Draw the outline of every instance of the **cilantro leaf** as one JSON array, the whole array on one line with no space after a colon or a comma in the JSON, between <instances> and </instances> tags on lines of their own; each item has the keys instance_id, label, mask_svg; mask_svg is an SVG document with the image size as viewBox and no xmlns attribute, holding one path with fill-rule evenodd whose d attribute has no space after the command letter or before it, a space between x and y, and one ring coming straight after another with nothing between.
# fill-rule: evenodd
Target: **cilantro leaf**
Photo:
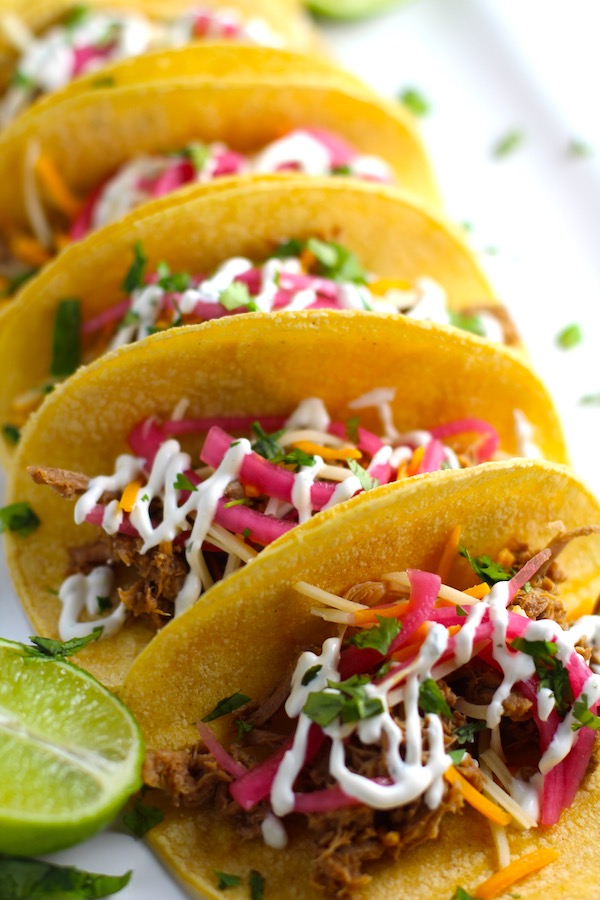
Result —
<instances>
[{"instance_id":1,"label":"cilantro leaf","mask_svg":"<svg viewBox=\"0 0 600 900\"><path fill-rule=\"evenodd\" d=\"M60 866L38 860L6 855L0 858L0 884L2 888L2 900L51 900L56 897L62 900L89 900L117 893L129 883L132 874L131 870L120 877L86 872L72 867Z\"/></svg>"},{"instance_id":2,"label":"cilantro leaf","mask_svg":"<svg viewBox=\"0 0 600 900\"><path fill-rule=\"evenodd\" d=\"M198 489L185 474L179 472L173 484L174 489L179 490L191 492L197 492Z\"/></svg>"},{"instance_id":3,"label":"cilantro leaf","mask_svg":"<svg viewBox=\"0 0 600 900\"><path fill-rule=\"evenodd\" d=\"M582 694L580 700L575 701L573 709L573 715L577 722L571 725L571 730L576 731L583 727L588 727L592 730L596 731L600 730L600 717L592 713L589 707L588 699L586 694Z\"/></svg>"},{"instance_id":4,"label":"cilantro leaf","mask_svg":"<svg viewBox=\"0 0 600 900\"><path fill-rule=\"evenodd\" d=\"M408 87L402 91L398 98L401 104L407 109L416 117L422 117L427 115L430 111L430 104L419 90L413 87Z\"/></svg>"},{"instance_id":5,"label":"cilantro leaf","mask_svg":"<svg viewBox=\"0 0 600 900\"><path fill-rule=\"evenodd\" d=\"M132 808L125 813L122 818L123 823L128 830L137 838L142 838L144 835L158 824L163 821L164 815L163 811L157 807L142 803L139 799L136 799Z\"/></svg>"},{"instance_id":6,"label":"cilantro leaf","mask_svg":"<svg viewBox=\"0 0 600 900\"><path fill-rule=\"evenodd\" d=\"M359 435L358 431L359 423L359 416L349 418L346 422L346 431L348 438L352 443L357 444L359 443Z\"/></svg>"},{"instance_id":7,"label":"cilantro leaf","mask_svg":"<svg viewBox=\"0 0 600 900\"><path fill-rule=\"evenodd\" d=\"M202 172L211 154L210 148L205 144L198 142L194 142L185 147L181 154L189 159L196 173Z\"/></svg>"},{"instance_id":8,"label":"cilantro leaf","mask_svg":"<svg viewBox=\"0 0 600 900\"><path fill-rule=\"evenodd\" d=\"M394 618L390 618L376 615L379 625L361 631L354 635L349 641L349 643L361 648L366 648L375 649L383 655L387 654L393 642L401 630L401 624Z\"/></svg>"},{"instance_id":9,"label":"cilantro leaf","mask_svg":"<svg viewBox=\"0 0 600 900\"><path fill-rule=\"evenodd\" d=\"M91 80L90 86L94 89L99 89L103 88L114 87L117 83L116 79L112 76L106 75L101 75Z\"/></svg>"},{"instance_id":10,"label":"cilantro leaf","mask_svg":"<svg viewBox=\"0 0 600 900\"><path fill-rule=\"evenodd\" d=\"M366 285L366 274L356 255L339 244L334 242L326 242L316 238L309 238L306 243L306 247L316 258L320 274L335 281L352 282Z\"/></svg>"},{"instance_id":11,"label":"cilantro leaf","mask_svg":"<svg viewBox=\"0 0 600 900\"><path fill-rule=\"evenodd\" d=\"M17 445L20 439L20 430L17 426L7 423L2 426L2 434L4 438L9 444L13 445Z\"/></svg>"},{"instance_id":12,"label":"cilantro leaf","mask_svg":"<svg viewBox=\"0 0 600 900\"><path fill-rule=\"evenodd\" d=\"M370 697L366 690L366 686L370 681L369 677L355 675L345 681L341 682L327 681L328 688L318 692L310 692L303 710L307 716L322 727L326 727L338 717L344 723L356 722L378 715L383 712L383 704L379 698Z\"/></svg>"},{"instance_id":13,"label":"cilantro leaf","mask_svg":"<svg viewBox=\"0 0 600 900\"><path fill-rule=\"evenodd\" d=\"M97 596L96 599L98 610L99 613L104 612L108 610L112 607L112 602L110 597L104 596Z\"/></svg>"},{"instance_id":14,"label":"cilantro leaf","mask_svg":"<svg viewBox=\"0 0 600 900\"><path fill-rule=\"evenodd\" d=\"M448 754L452 760L454 765L459 765L462 760L466 754L466 749L457 749L449 752Z\"/></svg>"},{"instance_id":15,"label":"cilantro leaf","mask_svg":"<svg viewBox=\"0 0 600 900\"><path fill-rule=\"evenodd\" d=\"M486 332L481 317L476 314L461 313L461 312L449 310L448 312L450 324L455 327L482 337L486 337Z\"/></svg>"},{"instance_id":16,"label":"cilantro leaf","mask_svg":"<svg viewBox=\"0 0 600 900\"><path fill-rule=\"evenodd\" d=\"M594 150L591 145L580 139L572 138L567 146L567 153L570 157L577 158L587 158L594 155Z\"/></svg>"},{"instance_id":17,"label":"cilantro leaf","mask_svg":"<svg viewBox=\"0 0 600 900\"><path fill-rule=\"evenodd\" d=\"M345 176L351 174L351 167L348 165L338 165L331 170L331 174L335 176Z\"/></svg>"},{"instance_id":18,"label":"cilantro leaf","mask_svg":"<svg viewBox=\"0 0 600 900\"><path fill-rule=\"evenodd\" d=\"M31 507L28 502L17 502L0 508L0 534L4 531L9 531L22 537L26 537L38 528L41 523L39 518Z\"/></svg>"},{"instance_id":19,"label":"cilantro leaf","mask_svg":"<svg viewBox=\"0 0 600 900\"><path fill-rule=\"evenodd\" d=\"M158 284L163 290L178 293L182 293L190 287L191 277L188 273L182 272L172 273L167 263L163 261L158 264L157 269L157 274L159 279Z\"/></svg>"},{"instance_id":20,"label":"cilantro leaf","mask_svg":"<svg viewBox=\"0 0 600 900\"><path fill-rule=\"evenodd\" d=\"M465 890L461 887L457 886L456 890L451 900L474 900L474 898Z\"/></svg>"},{"instance_id":21,"label":"cilantro leaf","mask_svg":"<svg viewBox=\"0 0 600 900\"><path fill-rule=\"evenodd\" d=\"M492 149L493 156L498 159L503 158L513 153L521 146L524 141L524 135L522 131L514 129L507 133L496 142Z\"/></svg>"},{"instance_id":22,"label":"cilantro leaf","mask_svg":"<svg viewBox=\"0 0 600 900\"><path fill-rule=\"evenodd\" d=\"M218 890L224 891L229 888L237 886L241 884L242 880L241 876L230 874L217 870L213 870L215 875L217 878L217 886Z\"/></svg>"},{"instance_id":23,"label":"cilantro leaf","mask_svg":"<svg viewBox=\"0 0 600 900\"><path fill-rule=\"evenodd\" d=\"M272 254L273 257L278 258L282 258L299 257L305 248L306 246L306 241L294 238L280 243L275 249Z\"/></svg>"},{"instance_id":24,"label":"cilantro leaf","mask_svg":"<svg viewBox=\"0 0 600 900\"><path fill-rule=\"evenodd\" d=\"M240 741L243 735L252 731L254 727L253 725L240 718L240 719L235 720L236 732L236 740Z\"/></svg>"},{"instance_id":25,"label":"cilantro leaf","mask_svg":"<svg viewBox=\"0 0 600 900\"><path fill-rule=\"evenodd\" d=\"M419 689L419 706L422 712L441 715L449 718L452 716L452 712L439 686L432 678L428 678L421 683Z\"/></svg>"},{"instance_id":26,"label":"cilantro leaf","mask_svg":"<svg viewBox=\"0 0 600 900\"><path fill-rule=\"evenodd\" d=\"M228 714L247 704L251 698L239 692L233 694L220 700L216 705L212 711L202 718L202 722L209 722Z\"/></svg>"},{"instance_id":27,"label":"cilantro leaf","mask_svg":"<svg viewBox=\"0 0 600 900\"><path fill-rule=\"evenodd\" d=\"M64 19L64 27L68 29L72 29L80 25L90 14L90 8L84 4L79 4L70 8Z\"/></svg>"},{"instance_id":28,"label":"cilantro leaf","mask_svg":"<svg viewBox=\"0 0 600 900\"><path fill-rule=\"evenodd\" d=\"M53 639L36 636L30 636L30 640L35 646L26 648L29 655L38 655L60 659L73 656L89 644L100 639L103 631L102 626L98 626L93 629L92 634L79 638L74 638L68 641L63 642Z\"/></svg>"},{"instance_id":29,"label":"cilantro leaf","mask_svg":"<svg viewBox=\"0 0 600 900\"><path fill-rule=\"evenodd\" d=\"M16 70L10 79L10 86L20 88L25 90L29 90L35 87L36 83L35 80L22 71Z\"/></svg>"},{"instance_id":30,"label":"cilantro leaf","mask_svg":"<svg viewBox=\"0 0 600 900\"><path fill-rule=\"evenodd\" d=\"M473 743L475 734L487 727L485 721L472 721L453 730L453 735L459 744Z\"/></svg>"},{"instance_id":31,"label":"cilantro leaf","mask_svg":"<svg viewBox=\"0 0 600 900\"><path fill-rule=\"evenodd\" d=\"M556 342L557 346L564 350L572 349L578 345L583 341L583 332L581 327L578 323L573 323L562 329L556 337Z\"/></svg>"},{"instance_id":32,"label":"cilantro leaf","mask_svg":"<svg viewBox=\"0 0 600 900\"><path fill-rule=\"evenodd\" d=\"M277 442L279 438L284 434L284 429L280 430L270 435L264 431L259 422L254 422L251 427L257 439L252 446L252 450L264 458L273 461L283 457L285 454L283 449Z\"/></svg>"},{"instance_id":33,"label":"cilantro leaf","mask_svg":"<svg viewBox=\"0 0 600 900\"><path fill-rule=\"evenodd\" d=\"M379 481L375 478L371 477L363 467L355 460L349 459L348 461L348 466L352 472L358 479L363 490L368 491L373 489L379 487Z\"/></svg>"},{"instance_id":34,"label":"cilantro leaf","mask_svg":"<svg viewBox=\"0 0 600 900\"><path fill-rule=\"evenodd\" d=\"M511 579L514 573L507 570L502 566L494 561L487 555L483 555L479 557L472 557L467 549L463 546L459 544L459 551L460 555L466 558L474 572L482 581L491 586L501 581L507 581Z\"/></svg>"},{"instance_id":35,"label":"cilantro leaf","mask_svg":"<svg viewBox=\"0 0 600 900\"><path fill-rule=\"evenodd\" d=\"M81 324L81 302L77 299L65 299L60 301L56 310L54 321L52 341L52 352L50 368L50 374L54 377L63 377L71 375L79 366L81 362L81 340L80 336Z\"/></svg>"},{"instance_id":36,"label":"cilantro leaf","mask_svg":"<svg viewBox=\"0 0 600 900\"><path fill-rule=\"evenodd\" d=\"M580 404L583 405L595 406L600 405L600 392L595 394L590 394L582 396L579 401Z\"/></svg>"},{"instance_id":37,"label":"cilantro leaf","mask_svg":"<svg viewBox=\"0 0 600 900\"><path fill-rule=\"evenodd\" d=\"M559 647L555 642L543 641L530 641L521 637L516 637L510 644L511 648L531 656L534 662L536 674L539 680L540 687L549 689L553 694L557 711L561 717L565 715L571 704L573 697L568 671L556 656Z\"/></svg>"},{"instance_id":38,"label":"cilantro leaf","mask_svg":"<svg viewBox=\"0 0 600 900\"><path fill-rule=\"evenodd\" d=\"M247 285L241 281L233 281L219 296L219 301L222 306L231 311L245 307L248 311L258 311L258 307L251 295Z\"/></svg>"},{"instance_id":39,"label":"cilantro leaf","mask_svg":"<svg viewBox=\"0 0 600 900\"><path fill-rule=\"evenodd\" d=\"M251 870L249 877L250 896L252 900L263 900L264 892L264 886L265 880L261 873L256 870Z\"/></svg>"},{"instance_id":40,"label":"cilantro leaf","mask_svg":"<svg viewBox=\"0 0 600 900\"><path fill-rule=\"evenodd\" d=\"M230 508L241 505L248 506L251 502L250 498L242 498L238 499L233 499L224 503L223 508L227 509Z\"/></svg>"},{"instance_id":41,"label":"cilantro leaf","mask_svg":"<svg viewBox=\"0 0 600 900\"><path fill-rule=\"evenodd\" d=\"M245 528L242 532L242 537L246 539L246 540L250 538L251 534L251 529L249 528Z\"/></svg>"},{"instance_id":42,"label":"cilantro leaf","mask_svg":"<svg viewBox=\"0 0 600 900\"><path fill-rule=\"evenodd\" d=\"M306 686L312 682L322 668L322 664L316 664L310 668L305 672L303 677L301 681L301 686Z\"/></svg>"},{"instance_id":43,"label":"cilantro leaf","mask_svg":"<svg viewBox=\"0 0 600 900\"><path fill-rule=\"evenodd\" d=\"M144 277L147 261L141 242L137 241L133 249L134 259L122 283L122 287L125 293L129 295L142 286L144 282Z\"/></svg>"}]
</instances>

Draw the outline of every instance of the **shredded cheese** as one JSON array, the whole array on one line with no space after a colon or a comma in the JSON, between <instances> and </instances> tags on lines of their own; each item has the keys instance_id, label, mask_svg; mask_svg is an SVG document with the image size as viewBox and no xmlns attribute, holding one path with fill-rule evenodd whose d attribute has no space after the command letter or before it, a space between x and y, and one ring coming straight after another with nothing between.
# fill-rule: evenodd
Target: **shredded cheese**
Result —
<instances>
[{"instance_id":1,"label":"shredded cheese","mask_svg":"<svg viewBox=\"0 0 600 900\"><path fill-rule=\"evenodd\" d=\"M491 900L504 892L516 882L538 871L558 858L558 852L552 848L542 848L516 860L508 866L493 875L476 888L474 894L480 900Z\"/></svg>"},{"instance_id":2,"label":"shredded cheese","mask_svg":"<svg viewBox=\"0 0 600 900\"><path fill-rule=\"evenodd\" d=\"M499 825L508 825L511 821L511 816L490 800L484 796L466 780L454 766L450 766L443 775L450 784L457 785L460 789L466 802L487 818Z\"/></svg>"},{"instance_id":3,"label":"shredded cheese","mask_svg":"<svg viewBox=\"0 0 600 900\"><path fill-rule=\"evenodd\" d=\"M342 611L354 613L355 611L369 608L364 604L359 604L317 587L309 584L303 581L300 581L294 584L294 589L303 595L326 605Z\"/></svg>"}]
</instances>

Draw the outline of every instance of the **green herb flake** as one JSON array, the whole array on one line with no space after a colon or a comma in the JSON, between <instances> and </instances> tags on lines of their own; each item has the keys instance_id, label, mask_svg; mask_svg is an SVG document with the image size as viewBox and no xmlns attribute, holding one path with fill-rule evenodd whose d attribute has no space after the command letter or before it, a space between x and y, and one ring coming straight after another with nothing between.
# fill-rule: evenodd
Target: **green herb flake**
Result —
<instances>
[{"instance_id":1,"label":"green herb flake","mask_svg":"<svg viewBox=\"0 0 600 900\"><path fill-rule=\"evenodd\" d=\"M359 426L359 416L349 418L346 422L346 432L349 440L354 444L359 444L359 434L358 430Z\"/></svg>"},{"instance_id":2,"label":"green herb flake","mask_svg":"<svg viewBox=\"0 0 600 900\"><path fill-rule=\"evenodd\" d=\"M257 439L252 446L252 450L264 458L272 461L281 458L285 455L283 448L279 445L278 440L284 433L284 430L280 430L270 435L265 432L259 422L255 422L250 426Z\"/></svg>"},{"instance_id":3,"label":"green herb flake","mask_svg":"<svg viewBox=\"0 0 600 900\"><path fill-rule=\"evenodd\" d=\"M316 664L310 668L305 672L301 681L301 686L306 686L312 682L317 676L319 672L322 668L322 664Z\"/></svg>"},{"instance_id":4,"label":"green herb flake","mask_svg":"<svg viewBox=\"0 0 600 900\"><path fill-rule=\"evenodd\" d=\"M459 544L459 553L466 559L477 576L490 587L499 582L504 581L508 581L512 578L514 573L505 569L504 567L494 561L487 555L483 555L479 557L472 557L468 550L463 546Z\"/></svg>"},{"instance_id":5,"label":"green herb flake","mask_svg":"<svg viewBox=\"0 0 600 900\"><path fill-rule=\"evenodd\" d=\"M452 900L476 900L468 892L461 887L457 886L456 890L451 899Z\"/></svg>"},{"instance_id":6,"label":"green herb flake","mask_svg":"<svg viewBox=\"0 0 600 900\"><path fill-rule=\"evenodd\" d=\"M458 605L456 607L456 615L459 617L467 617L467 612L462 606Z\"/></svg>"},{"instance_id":7,"label":"green herb flake","mask_svg":"<svg viewBox=\"0 0 600 900\"><path fill-rule=\"evenodd\" d=\"M7 443L13 446L17 445L20 439L21 434L20 429L16 426L8 423L2 426L2 434Z\"/></svg>"},{"instance_id":8,"label":"green herb flake","mask_svg":"<svg viewBox=\"0 0 600 900\"><path fill-rule=\"evenodd\" d=\"M131 294L137 289L143 286L144 282L144 278L147 261L141 242L137 241L133 249L134 259L122 283L122 288L127 295Z\"/></svg>"},{"instance_id":9,"label":"green herb flake","mask_svg":"<svg viewBox=\"0 0 600 900\"><path fill-rule=\"evenodd\" d=\"M377 671L375 677L377 679L382 679L388 674L392 667L393 663L392 659L387 659L383 664Z\"/></svg>"},{"instance_id":10,"label":"green herb flake","mask_svg":"<svg viewBox=\"0 0 600 900\"><path fill-rule=\"evenodd\" d=\"M347 176L353 173L349 165L337 165L332 170L332 175L337 176Z\"/></svg>"},{"instance_id":11,"label":"green herb flake","mask_svg":"<svg viewBox=\"0 0 600 900\"><path fill-rule=\"evenodd\" d=\"M600 717L592 713L589 707L588 699L586 694L582 694L580 699L575 702L573 709L573 716L577 721L571 724L571 729L576 732L582 727L587 727L594 731L600 730Z\"/></svg>"},{"instance_id":12,"label":"green herb flake","mask_svg":"<svg viewBox=\"0 0 600 900\"><path fill-rule=\"evenodd\" d=\"M216 705L212 711L202 718L202 722L210 722L223 716L235 711L250 702L250 698L242 693L237 692L220 700Z\"/></svg>"},{"instance_id":13,"label":"green herb flake","mask_svg":"<svg viewBox=\"0 0 600 900\"><path fill-rule=\"evenodd\" d=\"M84 22L90 14L90 10L88 6L83 4L79 4L74 6L69 10L64 19L64 26L68 29L72 29L78 26Z\"/></svg>"},{"instance_id":14,"label":"green herb flake","mask_svg":"<svg viewBox=\"0 0 600 900\"><path fill-rule=\"evenodd\" d=\"M450 324L461 330L469 332L482 337L486 337L486 329L480 316L476 314L469 314L448 310Z\"/></svg>"},{"instance_id":15,"label":"green herb flake","mask_svg":"<svg viewBox=\"0 0 600 900\"><path fill-rule=\"evenodd\" d=\"M110 88L115 87L117 83L116 79L112 76L107 75L103 75L95 78L90 82L90 86L94 89Z\"/></svg>"},{"instance_id":16,"label":"green herb flake","mask_svg":"<svg viewBox=\"0 0 600 900\"><path fill-rule=\"evenodd\" d=\"M196 485L194 485L186 475L179 472L173 484L174 489L179 490L191 492L197 492L198 489Z\"/></svg>"},{"instance_id":17,"label":"green herb flake","mask_svg":"<svg viewBox=\"0 0 600 900\"><path fill-rule=\"evenodd\" d=\"M430 110L430 105L428 101L424 96L421 91L414 87L407 87L400 93L398 98L401 104L416 117L423 117L429 114Z\"/></svg>"},{"instance_id":18,"label":"green herb flake","mask_svg":"<svg viewBox=\"0 0 600 900\"><path fill-rule=\"evenodd\" d=\"M282 258L299 257L306 247L306 242L299 239L290 239L280 243L275 249L272 254L273 257L278 258Z\"/></svg>"},{"instance_id":19,"label":"green herb flake","mask_svg":"<svg viewBox=\"0 0 600 900\"><path fill-rule=\"evenodd\" d=\"M81 363L81 303L79 299L63 299L58 305L54 319L50 373L54 377L59 378L68 376L75 372Z\"/></svg>"},{"instance_id":20,"label":"green herb flake","mask_svg":"<svg viewBox=\"0 0 600 900\"><path fill-rule=\"evenodd\" d=\"M184 156L188 158L192 164L196 173L201 173L204 169L210 157L211 153L210 148L206 145L199 142L194 142L186 147L183 152Z\"/></svg>"},{"instance_id":21,"label":"green herb flake","mask_svg":"<svg viewBox=\"0 0 600 900\"><path fill-rule=\"evenodd\" d=\"M14 88L20 88L24 90L30 90L35 88L36 84L35 80L23 72L16 70L13 74L10 80L10 86Z\"/></svg>"},{"instance_id":22,"label":"green herb flake","mask_svg":"<svg viewBox=\"0 0 600 900\"><path fill-rule=\"evenodd\" d=\"M366 629L362 630L353 636L348 642L362 649L375 649L383 655L387 654L391 646L401 630L401 623L394 618L384 617L376 615L379 625Z\"/></svg>"},{"instance_id":23,"label":"green herb flake","mask_svg":"<svg viewBox=\"0 0 600 900\"><path fill-rule=\"evenodd\" d=\"M172 273L167 263L162 261L157 265L158 284L163 290L176 293L182 293L190 287L191 281L191 276L185 272Z\"/></svg>"},{"instance_id":24,"label":"green herb flake","mask_svg":"<svg viewBox=\"0 0 600 900\"><path fill-rule=\"evenodd\" d=\"M74 638L65 642L61 642L53 639L36 636L31 636L30 640L34 646L25 648L29 655L38 655L58 659L62 659L71 657L80 651L89 644L100 639L103 631L102 626L98 626L93 629L92 633L80 638Z\"/></svg>"},{"instance_id":25,"label":"green herb flake","mask_svg":"<svg viewBox=\"0 0 600 900\"><path fill-rule=\"evenodd\" d=\"M600 406L600 393L593 394L585 395L579 399L579 403L582 405L593 406Z\"/></svg>"},{"instance_id":26,"label":"green herb flake","mask_svg":"<svg viewBox=\"0 0 600 900\"><path fill-rule=\"evenodd\" d=\"M238 506L246 506L250 505L251 501L249 498L242 498L240 499L234 499L227 502L222 507L226 509Z\"/></svg>"},{"instance_id":27,"label":"green herb flake","mask_svg":"<svg viewBox=\"0 0 600 900\"><path fill-rule=\"evenodd\" d=\"M108 611L112 607L112 603L110 597L97 596L96 599L98 611L100 613Z\"/></svg>"},{"instance_id":28,"label":"green herb flake","mask_svg":"<svg viewBox=\"0 0 600 900\"><path fill-rule=\"evenodd\" d=\"M453 736L459 744L471 743L474 742L475 734L483 730L487 727L485 721L472 721L453 730Z\"/></svg>"},{"instance_id":29,"label":"green herb flake","mask_svg":"<svg viewBox=\"0 0 600 900\"><path fill-rule=\"evenodd\" d=\"M514 128L508 132L495 143L492 149L492 154L496 159L504 158L515 152L524 142L525 137L523 132Z\"/></svg>"},{"instance_id":30,"label":"green herb flake","mask_svg":"<svg viewBox=\"0 0 600 900\"><path fill-rule=\"evenodd\" d=\"M137 325L141 320L140 314L132 309L129 309L121 321L120 327L127 327L133 325Z\"/></svg>"},{"instance_id":31,"label":"green herb flake","mask_svg":"<svg viewBox=\"0 0 600 900\"><path fill-rule=\"evenodd\" d=\"M213 870L217 880L217 890L224 891L232 887L235 887L241 884L242 880L241 876L236 875L223 872L219 870Z\"/></svg>"},{"instance_id":32,"label":"green herb flake","mask_svg":"<svg viewBox=\"0 0 600 900\"><path fill-rule=\"evenodd\" d=\"M356 255L341 245L334 242L328 242L315 238L309 238L306 243L306 247L314 256L317 261L319 274L335 281L366 284L366 274Z\"/></svg>"},{"instance_id":33,"label":"green herb flake","mask_svg":"<svg viewBox=\"0 0 600 900\"><path fill-rule=\"evenodd\" d=\"M583 340L583 332L581 326L578 324L574 323L567 326L560 331L556 337L556 343L559 348L565 350L571 349L579 345Z\"/></svg>"},{"instance_id":34,"label":"green herb flake","mask_svg":"<svg viewBox=\"0 0 600 900\"><path fill-rule=\"evenodd\" d=\"M258 311L258 308L249 291L248 287L244 282L238 281L233 281L219 296L219 303L226 309L230 311L243 308L253 312Z\"/></svg>"},{"instance_id":35,"label":"green herb flake","mask_svg":"<svg viewBox=\"0 0 600 900\"><path fill-rule=\"evenodd\" d=\"M250 538L251 534L251 529L249 528L244 528L242 532L242 537L247 540Z\"/></svg>"},{"instance_id":36,"label":"green herb flake","mask_svg":"<svg viewBox=\"0 0 600 900\"><path fill-rule=\"evenodd\" d=\"M591 158L594 154L594 149L590 144L580 139L574 139L576 138L570 140L567 146L567 155L572 158Z\"/></svg>"},{"instance_id":37,"label":"green herb flake","mask_svg":"<svg viewBox=\"0 0 600 900\"><path fill-rule=\"evenodd\" d=\"M2 900L90 900L114 894L123 889L130 882L132 871L119 876L115 876L84 872L73 867L61 866L38 860L6 855L0 857L0 880Z\"/></svg>"},{"instance_id":38,"label":"green herb flake","mask_svg":"<svg viewBox=\"0 0 600 900\"><path fill-rule=\"evenodd\" d=\"M451 718L452 712L439 686L432 678L428 678L421 683L419 689L419 706L422 712L436 714Z\"/></svg>"},{"instance_id":39,"label":"green herb flake","mask_svg":"<svg viewBox=\"0 0 600 900\"><path fill-rule=\"evenodd\" d=\"M250 733L253 730L254 726L242 719L238 719L235 721L236 733L236 740L240 741L244 734Z\"/></svg>"},{"instance_id":40,"label":"green herb flake","mask_svg":"<svg viewBox=\"0 0 600 900\"><path fill-rule=\"evenodd\" d=\"M375 478L371 477L363 467L355 460L349 459L348 461L348 466L352 472L358 479L363 490L368 491L373 489L379 487L379 481Z\"/></svg>"},{"instance_id":41,"label":"green herb flake","mask_svg":"<svg viewBox=\"0 0 600 900\"><path fill-rule=\"evenodd\" d=\"M540 640L536 641L530 641L521 637L516 637L509 646L514 650L527 654L533 659L540 687L546 688L553 693L557 712L563 717L570 707L573 698L568 671L556 657L558 650L558 645L554 642Z\"/></svg>"},{"instance_id":42,"label":"green herb flake","mask_svg":"<svg viewBox=\"0 0 600 900\"><path fill-rule=\"evenodd\" d=\"M164 815L162 810L154 806L142 803L139 799L135 799L132 808L125 812L122 819L124 825L136 838L140 839L148 832L163 821Z\"/></svg>"},{"instance_id":43,"label":"green herb flake","mask_svg":"<svg viewBox=\"0 0 600 900\"><path fill-rule=\"evenodd\" d=\"M338 718L345 724L360 721L378 715L384 711L382 701L378 698L370 697L365 687L370 681L369 677L355 675L345 681L341 682L327 681L327 689L309 694L303 711L308 717L322 727L326 727Z\"/></svg>"},{"instance_id":44,"label":"green herb flake","mask_svg":"<svg viewBox=\"0 0 600 900\"><path fill-rule=\"evenodd\" d=\"M452 761L455 766L458 766L466 755L466 751L463 749L457 749L449 752L448 754Z\"/></svg>"},{"instance_id":45,"label":"green herb flake","mask_svg":"<svg viewBox=\"0 0 600 900\"><path fill-rule=\"evenodd\" d=\"M251 900L263 900L265 880L261 873L256 870L251 870L248 881L250 889L250 894Z\"/></svg>"},{"instance_id":46,"label":"green herb flake","mask_svg":"<svg viewBox=\"0 0 600 900\"><path fill-rule=\"evenodd\" d=\"M28 536L39 527L41 523L39 518L31 507L27 502L17 502L0 508L0 532L7 531L14 533L23 538Z\"/></svg>"}]
</instances>

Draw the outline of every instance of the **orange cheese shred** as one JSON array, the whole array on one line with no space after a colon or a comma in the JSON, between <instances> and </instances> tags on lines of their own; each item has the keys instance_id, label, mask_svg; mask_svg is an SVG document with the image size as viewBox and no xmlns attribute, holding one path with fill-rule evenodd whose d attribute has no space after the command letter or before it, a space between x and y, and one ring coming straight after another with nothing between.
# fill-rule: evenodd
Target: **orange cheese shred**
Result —
<instances>
[{"instance_id":1,"label":"orange cheese shred","mask_svg":"<svg viewBox=\"0 0 600 900\"><path fill-rule=\"evenodd\" d=\"M130 513L133 509L139 490L142 486L143 482L140 480L134 480L128 484L124 490L118 505L121 510Z\"/></svg>"},{"instance_id":2,"label":"orange cheese shred","mask_svg":"<svg viewBox=\"0 0 600 900\"><path fill-rule=\"evenodd\" d=\"M389 290L410 291L412 287L411 283L402 279L379 279L369 283L368 287L371 292L379 296L385 295Z\"/></svg>"},{"instance_id":3,"label":"orange cheese shred","mask_svg":"<svg viewBox=\"0 0 600 900\"><path fill-rule=\"evenodd\" d=\"M557 851L551 848L542 848L516 860L490 877L475 889L474 896L480 900L491 900L504 892L516 882L536 872L557 859L559 855Z\"/></svg>"},{"instance_id":4,"label":"orange cheese shred","mask_svg":"<svg viewBox=\"0 0 600 900\"><path fill-rule=\"evenodd\" d=\"M456 525L451 531L445 546L438 566L437 573L443 583L446 583L453 563L457 554L460 540L461 530L461 525Z\"/></svg>"},{"instance_id":5,"label":"orange cheese shred","mask_svg":"<svg viewBox=\"0 0 600 900\"><path fill-rule=\"evenodd\" d=\"M71 220L76 218L81 208L81 204L63 179L54 163L44 154L39 154L35 164L35 172L42 183L53 204Z\"/></svg>"},{"instance_id":6,"label":"orange cheese shred","mask_svg":"<svg viewBox=\"0 0 600 900\"><path fill-rule=\"evenodd\" d=\"M457 785L460 789L466 802L479 812L496 824L506 826L512 821L512 817L497 805L482 794L467 781L453 765L444 774L445 779L451 784Z\"/></svg>"},{"instance_id":7,"label":"orange cheese shred","mask_svg":"<svg viewBox=\"0 0 600 900\"><path fill-rule=\"evenodd\" d=\"M353 447L347 447L337 448L322 446L309 441L297 441L292 444L293 447L311 455L318 455L325 460L337 460L360 459L362 455L361 451Z\"/></svg>"},{"instance_id":8,"label":"orange cheese shred","mask_svg":"<svg viewBox=\"0 0 600 900\"><path fill-rule=\"evenodd\" d=\"M28 265L36 267L42 266L52 258L52 253L34 238L25 234L19 233L12 236L9 240L9 248L12 255L19 260Z\"/></svg>"},{"instance_id":9,"label":"orange cheese shred","mask_svg":"<svg viewBox=\"0 0 600 900\"><path fill-rule=\"evenodd\" d=\"M490 593L491 587L485 583L481 583L465 590L464 593L468 595L477 599L481 599Z\"/></svg>"},{"instance_id":10,"label":"orange cheese shred","mask_svg":"<svg viewBox=\"0 0 600 900\"><path fill-rule=\"evenodd\" d=\"M407 473L408 476L412 476L416 475L423 460L425 452L425 446L421 446L416 448L414 452L411 460L408 466Z\"/></svg>"},{"instance_id":11,"label":"orange cheese shred","mask_svg":"<svg viewBox=\"0 0 600 900\"><path fill-rule=\"evenodd\" d=\"M376 616L387 618L400 618L406 611L409 605L408 601L404 601L387 607L359 610L354 613L354 621L355 625L374 624L377 622Z\"/></svg>"}]
</instances>

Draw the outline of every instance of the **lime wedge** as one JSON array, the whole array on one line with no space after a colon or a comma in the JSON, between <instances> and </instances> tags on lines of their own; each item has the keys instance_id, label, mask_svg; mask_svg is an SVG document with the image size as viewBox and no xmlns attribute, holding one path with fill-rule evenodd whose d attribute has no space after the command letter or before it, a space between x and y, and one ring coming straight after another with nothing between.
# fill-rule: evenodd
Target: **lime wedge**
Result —
<instances>
[{"instance_id":1,"label":"lime wedge","mask_svg":"<svg viewBox=\"0 0 600 900\"><path fill-rule=\"evenodd\" d=\"M308 7L315 13L332 18L343 19L357 19L376 14L400 2L400 0L306 0Z\"/></svg>"},{"instance_id":2,"label":"lime wedge","mask_svg":"<svg viewBox=\"0 0 600 900\"><path fill-rule=\"evenodd\" d=\"M130 794L139 788L144 749L140 730L132 715L122 702L86 672L63 660L44 657L19 644L0 639L0 853L30 855L55 851L83 840L111 821Z\"/></svg>"}]
</instances>

